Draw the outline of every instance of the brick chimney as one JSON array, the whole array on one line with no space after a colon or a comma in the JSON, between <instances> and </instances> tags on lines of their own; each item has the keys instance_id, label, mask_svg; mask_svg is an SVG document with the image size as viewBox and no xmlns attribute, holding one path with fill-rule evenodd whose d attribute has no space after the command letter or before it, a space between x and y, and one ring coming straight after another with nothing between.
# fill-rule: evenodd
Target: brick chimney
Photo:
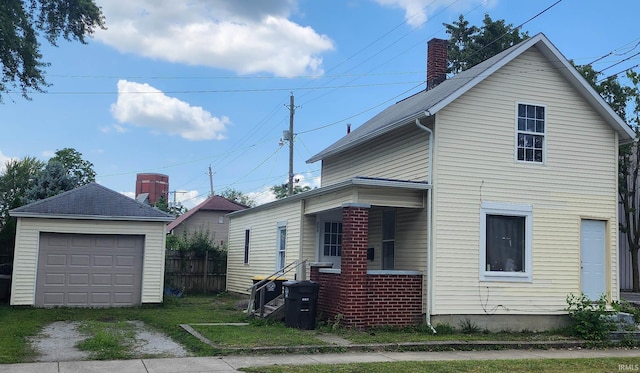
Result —
<instances>
[{"instance_id":1,"label":"brick chimney","mask_svg":"<svg viewBox=\"0 0 640 373\"><path fill-rule=\"evenodd\" d=\"M435 87L446 79L447 63L447 52L448 40L434 38L427 42L427 85L426 89L429 90Z\"/></svg>"}]
</instances>

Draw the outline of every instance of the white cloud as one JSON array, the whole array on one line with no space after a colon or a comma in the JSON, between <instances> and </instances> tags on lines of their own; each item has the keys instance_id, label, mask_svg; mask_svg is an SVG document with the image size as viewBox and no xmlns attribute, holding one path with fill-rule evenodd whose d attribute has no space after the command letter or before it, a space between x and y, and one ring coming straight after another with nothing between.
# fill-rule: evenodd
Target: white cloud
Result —
<instances>
[{"instance_id":1,"label":"white cloud","mask_svg":"<svg viewBox=\"0 0 640 373\"><path fill-rule=\"evenodd\" d=\"M95 38L123 52L132 53L173 62L227 69L242 74L265 72L285 77L309 74L318 75L323 73L321 53L333 50L333 42L325 35L321 35L311 28L294 23L287 18L295 8L295 0L284 1L274 0L248 2L233 0L202 0L184 1L162 0L99 0L106 18L108 30L96 30Z\"/></svg>"},{"instance_id":2,"label":"white cloud","mask_svg":"<svg viewBox=\"0 0 640 373\"><path fill-rule=\"evenodd\" d=\"M188 191L186 190L177 190L175 196L176 202L188 209L191 209L202 202L207 198L207 195L200 195L199 191L193 190Z\"/></svg>"},{"instance_id":3,"label":"white cloud","mask_svg":"<svg viewBox=\"0 0 640 373\"><path fill-rule=\"evenodd\" d=\"M111 111L115 119L122 123L128 123L136 126L149 128L156 132L162 132L172 135L178 135L188 140L200 140L223 139L226 125L230 123L230 119L224 116L219 118L213 116L201 107L193 106L181 100L167 96L159 90L149 85L121 80L117 83L118 93L117 103L112 104ZM113 129L121 133L124 129L116 125Z\"/></svg>"},{"instance_id":4,"label":"white cloud","mask_svg":"<svg viewBox=\"0 0 640 373\"><path fill-rule=\"evenodd\" d=\"M17 158L13 157L5 156L0 150L0 173L4 173L6 169L5 166L6 162L10 161L11 160L17 160Z\"/></svg>"},{"instance_id":5,"label":"white cloud","mask_svg":"<svg viewBox=\"0 0 640 373\"><path fill-rule=\"evenodd\" d=\"M55 156L55 151L47 150L46 150L41 153L43 158L47 159L51 158Z\"/></svg>"},{"instance_id":6,"label":"white cloud","mask_svg":"<svg viewBox=\"0 0 640 373\"><path fill-rule=\"evenodd\" d=\"M478 4L480 4L486 8L492 8L498 0L464 0L455 2L452 4L451 0L373 0L381 5L396 8L402 8L405 12L405 19L410 26L419 27L427 21L429 16L441 9L451 7L452 10L458 12L471 8Z\"/></svg>"},{"instance_id":7,"label":"white cloud","mask_svg":"<svg viewBox=\"0 0 640 373\"><path fill-rule=\"evenodd\" d=\"M247 193L247 196L255 201L257 205L261 205L267 203L272 202L276 200L276 196L271 190L271 186L266 186L258 191L252 192ZM320 176L314 176L309 173L304 174L296 174L294 177L295 183L293 185L303 187L309 187L313 189L320 187ZM288 179L283 181L283 183L288 183Z\"/></svg>"}]
</instances>

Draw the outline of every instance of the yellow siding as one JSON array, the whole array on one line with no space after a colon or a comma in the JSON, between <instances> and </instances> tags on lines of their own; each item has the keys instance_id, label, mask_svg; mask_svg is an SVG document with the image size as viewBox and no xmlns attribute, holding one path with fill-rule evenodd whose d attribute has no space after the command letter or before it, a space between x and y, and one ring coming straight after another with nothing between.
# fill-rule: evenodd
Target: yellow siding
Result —
<instances>
[{"instance_id":1,"label":"yellow siding","mask_svg":"<svg viewBox=\"0 0 640 373\"><path fill-rule=\"evenodd\" d=\"M423 181L427 180L428 160L428 135L414 125L406 127L343 153L337 156L322 160L322 176L321 183L323 187L337 183L357 176L386 178L402 180Z\"/></svg>"},{"instance_id":2,"label":"yellow siding","mask_svg":"<svg viewBox=\"0 0 640 373\"><path fill-rule=\"evenodd\" d=\"M537 50L531 49L501 69L437 114L435 129L434 182L434 290L433 314L562 314L567 293L580 293L580 218L607 220L610 281L609 288L613 297L617 299L616 233L617 229L616 202L617 177L616 160L617 138L614 132L585 101L581 99ZM480 282L479 277L480 201L532 204L533 208L533 279L532 283ZM515 135L515 112L517 102L546 106L546 164L524 164L514 161Z\"/></svg>"},{"instance_id":3,"label":"yellow siding","mask_svg":"<svg viewBox=\"0 0 640 373\"><path fill-rule=\"evenodd\" d=\"M227 290L239 293L247 293L246 289L252 285L252 277L257 276L267 276L275 272L277 230L278 222L287 222L286 249L286 264L299 259L301 223L301 201L294 201L240 216L231 216L229 232L227 274ZM244 242L246 229L250 230L249 264L244 264ZM296 272L290 272L286 277L292 279Z\"/></svg>"},{"instance_id":4,"label":"yellow siding","mask_svg":"<svg viewBox=\"0 0 640 373\"><path fill-rule=\"evenodd\" d=\"M226 244L228 233L228 219L225 212L213 211L206 211L200 210L177 226L173 231L174 235L182 235L186 228L190 234L197 231L208 231L212 240L218 244L222 242ZM222 215L224 223L220 224L219 219Z\"/></svg>"},{"instance_id":5,"label":"yellow siding","mask_svg":"<svg viewBox=\"0 0 640 373\"><path fill-rule=\"evenodd\" d=\"M40 232L90 234L104 234L141 235L145 236L142 287L142 303L157 303L162 302L163 296L165 253L165 222L100 221L96 220L47 219L35 218L18 218L12 287L11 305L33 305L35 298L35 285Z\"/></svg>"}]
</instances>

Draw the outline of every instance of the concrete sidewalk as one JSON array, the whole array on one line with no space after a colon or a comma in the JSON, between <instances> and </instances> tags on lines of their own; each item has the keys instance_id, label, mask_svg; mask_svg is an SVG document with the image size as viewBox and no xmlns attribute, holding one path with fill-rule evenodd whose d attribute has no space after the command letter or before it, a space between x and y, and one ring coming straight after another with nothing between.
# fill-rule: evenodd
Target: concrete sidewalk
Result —
<instances>
[{"instance_id":1,"label":"concrete sidewalk","mask_svg":"<svg viewBox=\"0 0 640 373\"><path fill-rule=\"evenodd\" d=\"M625 358L624 365L637 367L640 363L640 349L596 349L530 350L489 350L479 351L399 352L343 353L319 354L297 354L209 357L199 357L98 361L80 361L14 364L0 365L0 372L7 373L83 373L106 372L129 373L172 373L237 372L239 368L255 366L329 364L377 362L412 361L490 360L513 359L587 358L619 357ZM618 366L612 366L611 371L618 371Z\"/></svg>"}]
</instances>

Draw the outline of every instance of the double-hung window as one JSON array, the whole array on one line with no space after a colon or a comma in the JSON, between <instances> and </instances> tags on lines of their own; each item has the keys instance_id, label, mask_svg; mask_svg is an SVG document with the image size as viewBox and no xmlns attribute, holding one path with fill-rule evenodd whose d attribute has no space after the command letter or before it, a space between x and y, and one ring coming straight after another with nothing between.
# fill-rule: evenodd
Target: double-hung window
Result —
<instances>
[{"instance_id":1,"label":"double-hung window","mask_svg":"<svg viewBox=\"0 0 640 373\"><path fill-rule=\"evenodd\" d=\"M480 229L480 279L486 281L509 281L530 282L532 277L532 205L484 202L481 204Z\"/></svg>"},{"instance_id":2,"label":"double-hung window","mask_svg":"<svg viewBox=\"0 0 640 373\"><path fill-rule=\"evenodd\" d=\"M277 226L276 255L276 271L278 271L285 267L286 263L286 222L278 222Z\"/></svg>"},{"instance_id":3,"label":"double-hung window","mask_svg":"<svg viewBox=\"0 0 640 373\"><path fill-rule=\"evenodd\" d=\"M517 104L517 126L516 153L517 161L537 163L544 163L545 159L545 148L546 126L545 107L526 104Z\"/></svg>"}]
</instances>

